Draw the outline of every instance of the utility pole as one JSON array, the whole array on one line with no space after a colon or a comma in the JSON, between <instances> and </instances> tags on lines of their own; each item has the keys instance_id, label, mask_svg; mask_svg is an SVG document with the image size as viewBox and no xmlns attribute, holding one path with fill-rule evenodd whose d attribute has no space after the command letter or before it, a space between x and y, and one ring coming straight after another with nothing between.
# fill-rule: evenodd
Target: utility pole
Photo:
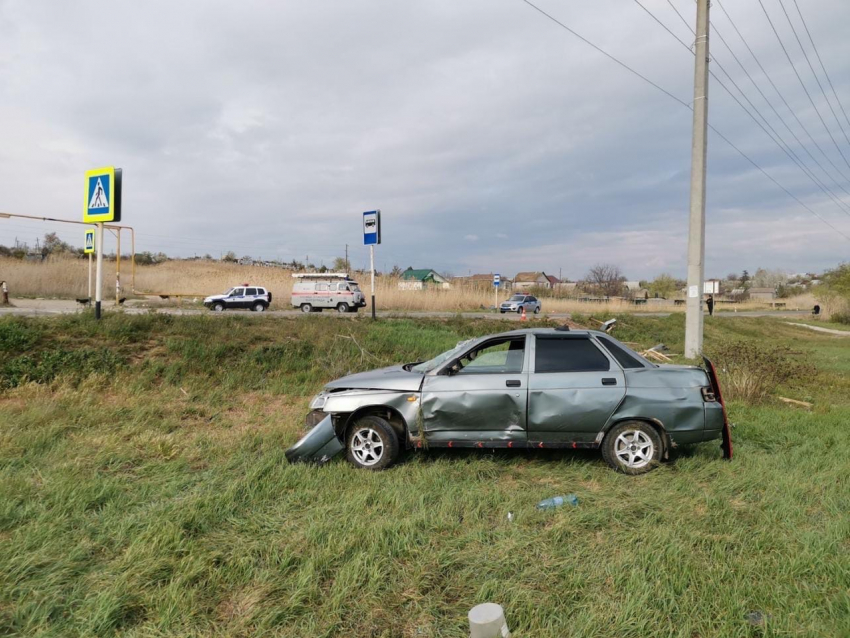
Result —
<instances>
[{"instance_id":1,"label":"utility pole","mask_svg":"<svg viewBox=\"0 0 850 638\"><path fill-rule=\"evenodd\" d=\"M348 244L345 244L345 257L346 271L350 271L350 268L348 254Z\"/></svg>"},{"instance_id":2,"label":"utility pole","mask_svg":"<svg viewBox=\"0 0 850 638\"><path fill-rule=\"evenodd\" d=\"M685 340L685 356L692 359L701 355L703 342L703 323L702 300L704 269L707 135L709 43L709 0L697 0L697 14L696 27L692 157L689 226Z\"/></svg>"}]
</instances>

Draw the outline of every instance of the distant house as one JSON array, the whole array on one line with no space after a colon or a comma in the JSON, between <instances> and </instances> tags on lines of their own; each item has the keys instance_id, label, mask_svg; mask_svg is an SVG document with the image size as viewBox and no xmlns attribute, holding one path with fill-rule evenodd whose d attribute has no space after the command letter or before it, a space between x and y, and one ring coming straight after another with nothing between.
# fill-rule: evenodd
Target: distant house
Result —
<instances>
[{"instance_id":1,"label":"distant house","mask_svg":"<svg viewBox=\"0 0 850 638\"><path fill-rule=\"evenodd\" d=\"M775 288L763 287L765 288L749 288L749 294L750 300L757 301L773 301L776 297L776 292Z\"/></svg>"},{"instance_id":2,"label":"distant house","mask_svg":"<svg viewBox=\"0 0 850 638\"><path fill-rule=\"evenodd\" d=\"M638 292L641 287L639 281L627 281L623 282L626 289L630 292Z\"/></svg>"},{"instance_id":3,"label":"distant house","mask_svg":"<svg viewBox=\"0 0 850 638\"><path fill-rule=\"evenodd\" d=\"M557 278L545 274L544 272L519 272L514 279L514 289L526 289L535 287L548 289L552 289L554 284L559 282Z\"/></svg>"},{"instance_id":4,"label":"distant house","mask_svg":"<svg viewBox=\"0 0 850 638\"><path fill-rule=\"evenodd\" d=\"M447 289L451 287L451 283L435 271L430 269L415 269L409 268L402 273L398 286L400 290L422 290L428 287L435 287Z\"/></svg>"}]
</instances>

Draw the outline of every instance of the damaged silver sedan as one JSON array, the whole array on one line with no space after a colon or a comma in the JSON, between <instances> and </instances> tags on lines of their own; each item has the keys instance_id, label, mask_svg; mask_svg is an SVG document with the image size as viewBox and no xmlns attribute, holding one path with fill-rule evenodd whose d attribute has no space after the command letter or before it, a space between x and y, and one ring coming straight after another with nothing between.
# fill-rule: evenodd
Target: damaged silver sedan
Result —
<instances>
[{"instance_id":1,"label":"damaged silver sedan","mask_svg":"<svg viewBox=\"0 0 850 638\"><path fill-rule=\"evenodd\" d=\"M428 361L406 364L347 376L330 383L312 400L306 426L313 428L285 454L289 462L308 461L323 463L345 450L348 461L358 467L377 470L391 466L405 449L462 448L600 449L604 459L617 470L633 475L651 470L677 445L722 439L724 456L731 459L732 449L728 421L713 366L706 358L706 367L652 364L606 333L555 328L518 330L466 341Z\"/></svg>"}]
</instances>

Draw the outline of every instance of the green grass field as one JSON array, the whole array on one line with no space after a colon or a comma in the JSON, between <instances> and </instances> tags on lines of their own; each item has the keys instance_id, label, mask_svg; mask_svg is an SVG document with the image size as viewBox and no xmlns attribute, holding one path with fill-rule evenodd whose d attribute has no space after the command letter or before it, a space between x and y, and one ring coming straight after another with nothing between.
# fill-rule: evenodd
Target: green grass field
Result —
<instances>
[{"instance_id":1,"label":"green grass field","mask_svg":"<svg viewBox=\"0 0 850 638\"><path fill-rule=\"evenodd\" d=\"M412 455L384 474L353 470L341 459L319 468L285 463L284 450L299 438L309 398L328 380L352 371L431 356L464 338L504 330L504 324L482 320L353 319L228 316L108 316L101 323L83 315L45 319L0 318L0 636L467 636L466 612L480 601L500 602L516 637L605 636L663 637L850 636L850 340L796 328L773 319L710 318L705 326L708 353L736 343L789 347L792 359L813 363L811 372L771 392L814 404L811 411L769 399L760 405L731 402L736 457L723 462L716 442L680 451L673 461L644 476L630 477L612 472L596 453L443 451ZM661 342L682 353L684 317L652 318L622 316L615 335L646 347ZM544 497L577 493L579 506L538 513L533 506ZM761 612L762 623L747 620L750 612Z\"/></svg>"}]
</instances>

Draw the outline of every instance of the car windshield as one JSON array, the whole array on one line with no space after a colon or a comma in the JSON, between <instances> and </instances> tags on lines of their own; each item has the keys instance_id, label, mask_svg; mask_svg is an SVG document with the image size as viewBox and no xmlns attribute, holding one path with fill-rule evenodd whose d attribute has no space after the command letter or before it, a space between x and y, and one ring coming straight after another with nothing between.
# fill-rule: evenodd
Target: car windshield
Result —
<instances>
[{"instance_id":1,"label":"car windshield","mask_svg":"<svg viewBox=\"0 0 850 638\"><path fill-rule=\"evenodd\" d=\"M508 300L511 301L521 301L524 299L524 295L514 295Z\"/></svg>"},{"instance_id":2,"label":"car windshield","mask_svg":"<svg viewBox=\"0 0 850 638\"><path fill-rule=\"evenodd\" d=\"M468 345L472 341L471 339L460 342L452 349L443 353L432 359L409 367L409 371L423 374L433 370L442 364L460 354Z\"/></svg>"},{"instance_id":3,"label":"car windshield","mask_svg":"<svg viewBox=\"0 0 850 638\"><path fill-rule=\"evenodd\" d=\"M232 288L223 293L223 296L228 296L232 294L235 289L236 288Z\"/></svg>"}]
</instances>

